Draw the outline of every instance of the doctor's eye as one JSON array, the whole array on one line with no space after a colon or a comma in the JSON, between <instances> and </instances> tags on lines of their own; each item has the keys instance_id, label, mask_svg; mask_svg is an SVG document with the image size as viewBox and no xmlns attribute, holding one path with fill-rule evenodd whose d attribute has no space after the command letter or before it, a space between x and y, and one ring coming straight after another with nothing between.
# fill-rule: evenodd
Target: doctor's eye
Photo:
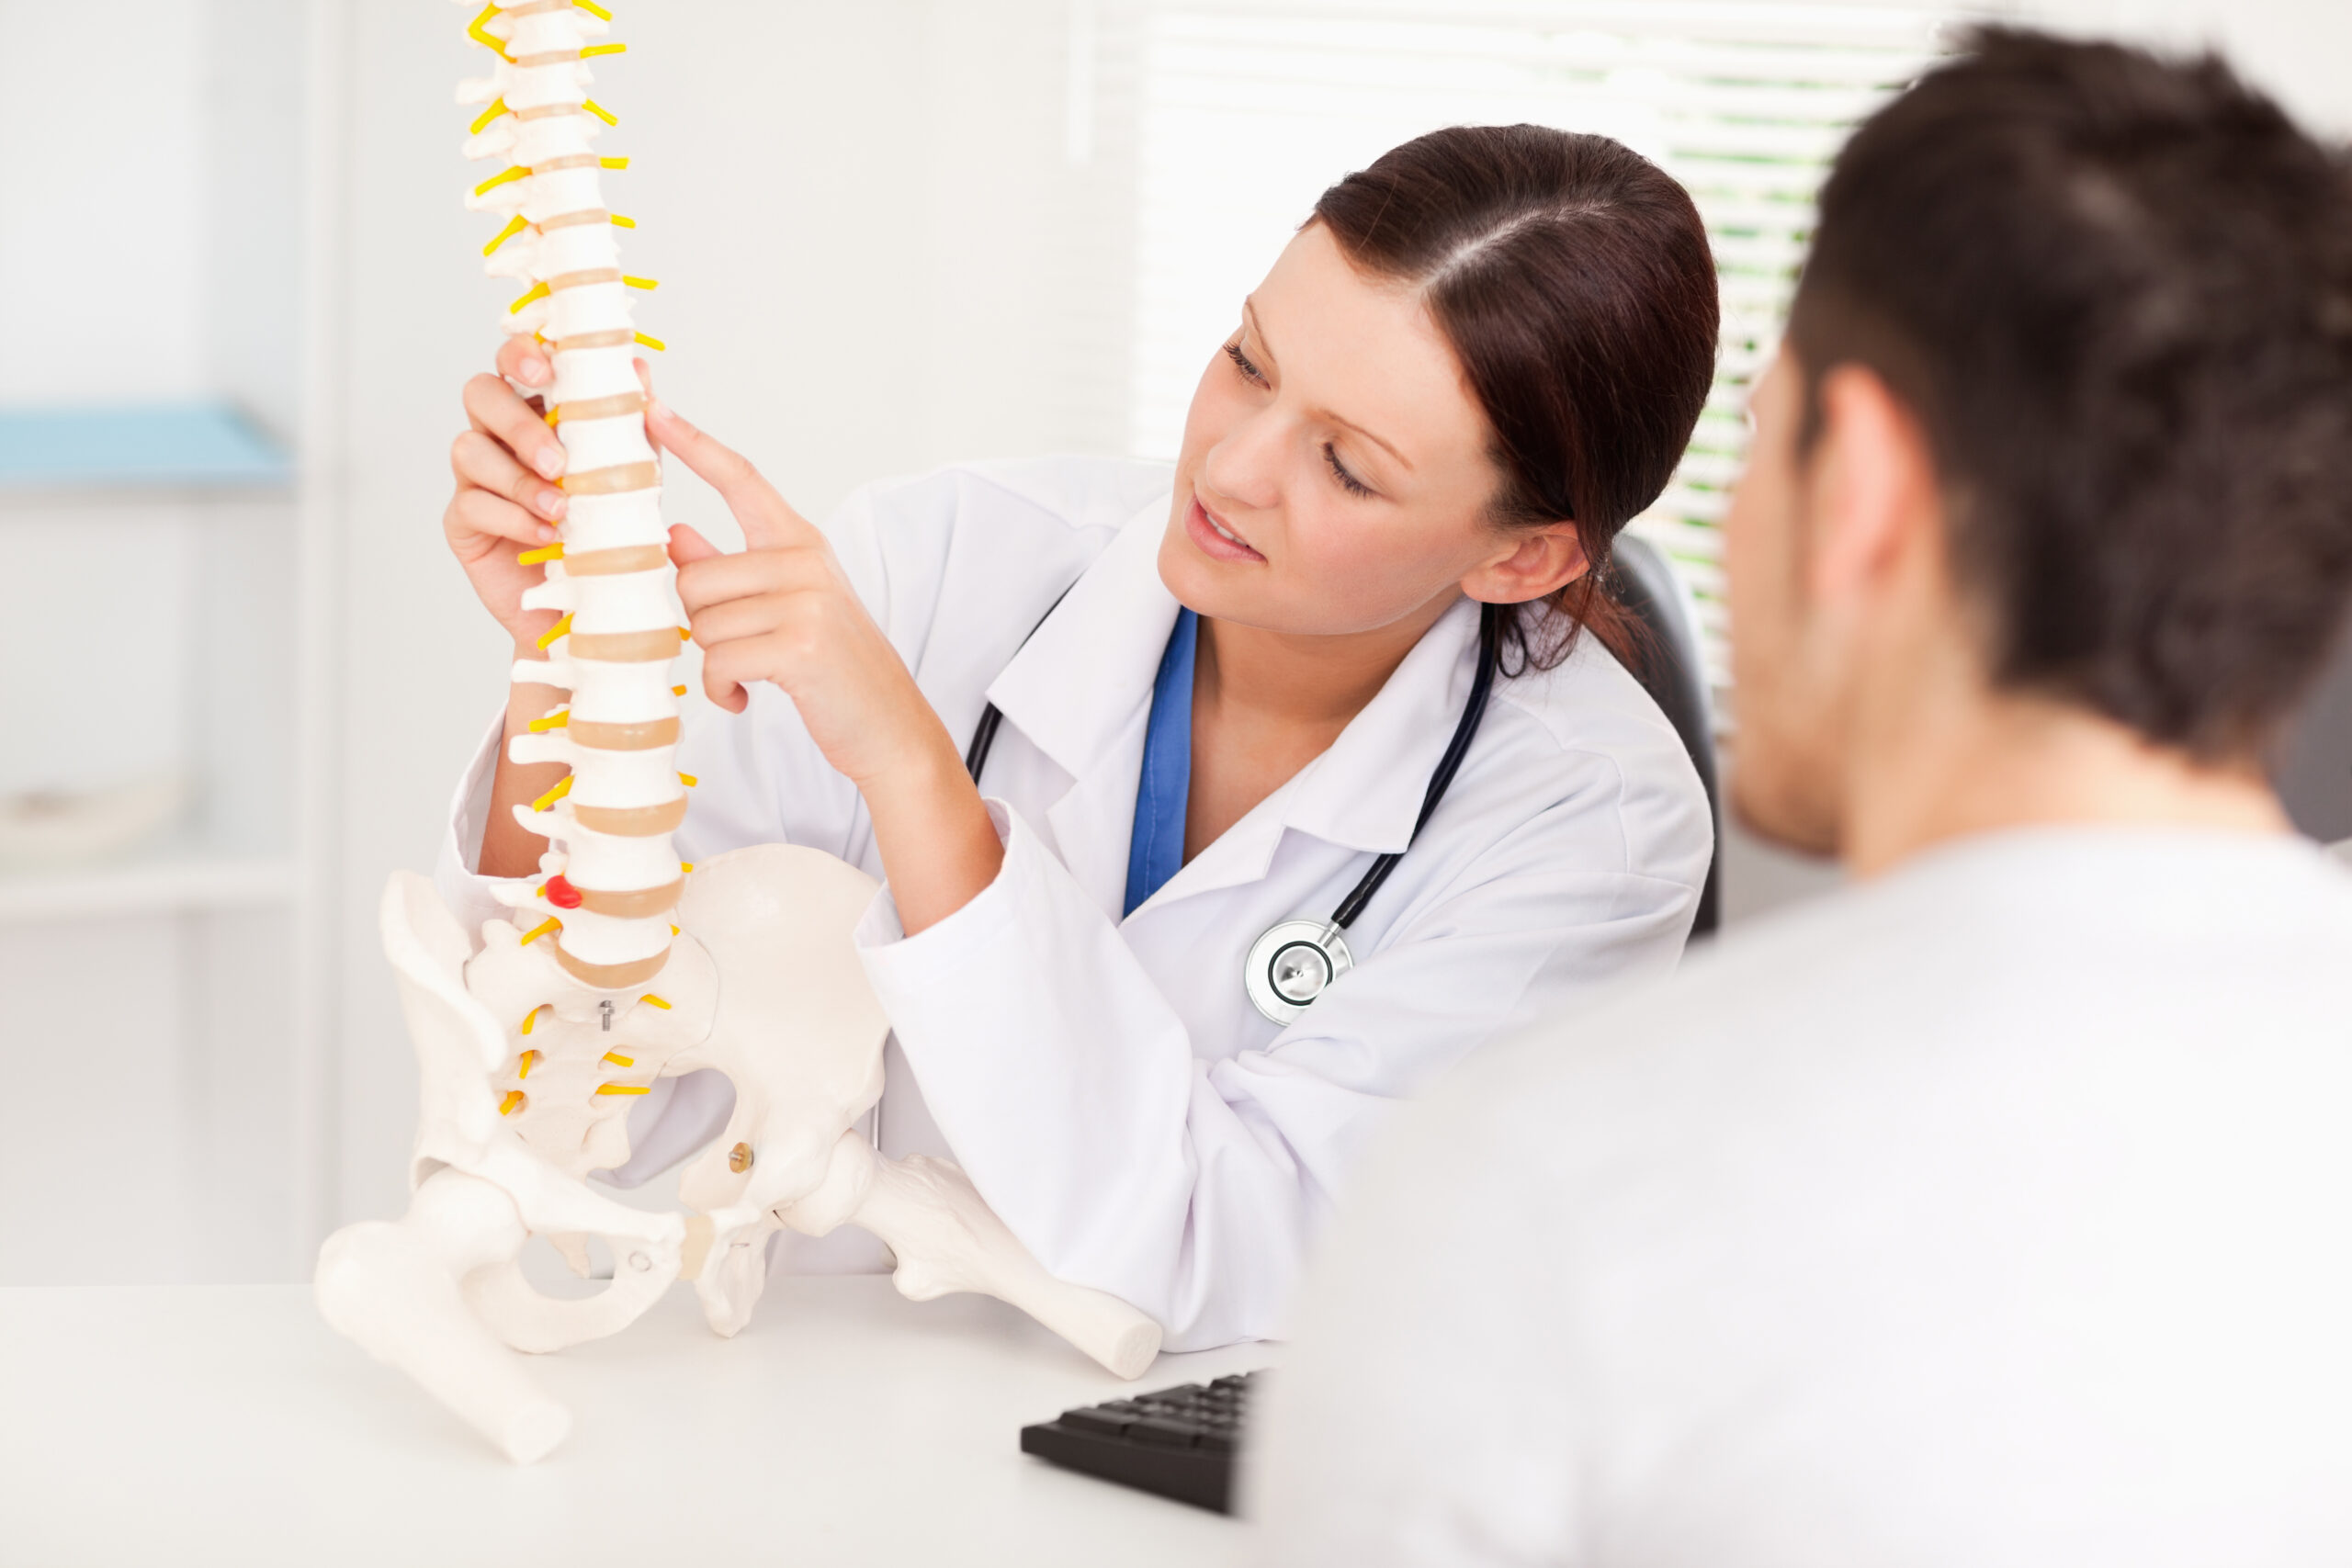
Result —
<instances>
[{"instance_id":1,"label":"doctor's eye","mask_svg":"<svg viewBox=\"0 0 2352 1568\"><path fill-rule=\"evenodd\" d=\"M1339 459L1333 444L1327 442L1322 446L1323 456L1342 488L1351 495L1369 496L1375 493L1373 489L1352 475Z\"/></svg>"},{"instance_id":2,"label":"doctor's eye","mask_svg":"<svg viewBox=\"0 0 2352 1568\"><path fill-rule=\"evenodd\" d=\"M1238 342L1226 344L1223 348L1224 353L1237 367L1244 378L1261 387L1266 384L1263 375L1243 351Z\"/></svg>"}]
</instances>

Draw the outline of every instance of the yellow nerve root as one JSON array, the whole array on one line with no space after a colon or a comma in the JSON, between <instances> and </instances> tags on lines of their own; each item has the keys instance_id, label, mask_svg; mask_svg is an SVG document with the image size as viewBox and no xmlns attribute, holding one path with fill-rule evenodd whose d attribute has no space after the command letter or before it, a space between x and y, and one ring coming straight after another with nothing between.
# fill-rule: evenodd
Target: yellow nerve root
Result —
<instances>
[{"instance_id":1,"label":"yellow nerve root","mask_svg":"<svg viewBox=\"0 0 2352 1568\"><path fill-rule=\"evenodd\" d=\"M694 863L689 862L681 862L681 873L691 874L694 870Z\"/></svg>"},{"instance_id":2,"label":"yellow nerve root","mask_svg":"<svg viewBox=\"0 0 2352 1568\"><path fill-rule=\"evenodd\" d=\"M534 285L531 289L509 305L510 314L518 313L533 301L548 297L549 291L548 284L543 281Z\"/></svg>"},{"instance_id":3,"label":"yellow nerve root","mask_svg":"<svg viewBox=\"0 0 2352 1568\"><path fill-rule=\"evenodd\" d=\"M537 646L542 650L548 649L553 643L570 633L573 618L571 614L566 614L538 639Z\"/></svg>"},{"instance_id":4,"label":"yellow nerve root","mask_svg":"<svg viewBox=\"0 0 2352 1568\"><path fill-rule=\"evenodd\" d=\"M526 1097L520 1089L509 1090L501 1102L499 1113L503 1116L507 1115L526 1103Z\"/></svg>"},{"instance_id":5,"label":"yellow nerve root","mask_svg":"<svg viewBox=\"0 0 2352 1568\"><path fill-rule=\"evenodd\" d=\"M573 781L573 775L568 774L547 792L534 801L531 807L535 811L545 811L570 793Z\"/></svg>"},{"instance_id":6,"label":"yellow nerve root","mask_svg":"<svg viewBox=\"0 0 2352 1568\"><path fill-rule=\"evenodd\" d=\"M540 936L561 929L561 922L551 916L521 938L521 944L527 944Z\"/></svg>"},{"instance_id":7,"label":"yellow nerve root","mask_svg":"<svg viewBox=\"0 0 2352 1568\"><path fill-rule=\"evenodd\" d=\"M609 214L609 220L613 226L628 229L633 229L637 227L636 221L632 219L620 214Z\"/></svg>"},{"instance_id":8,"label":"yellow nerve root","mask_svg":"<svg viewBox=\"0 0 2352 1568\"><path fill-rule=\"evenodd\" d=\"M660 287L657 279L624 275L622 281L628 287L650 291Z\"/></svg>"},{"instance_id":9,"label":"yellow nerve root","mask_svg":"<svg viewBox=\"0 0 2352 1568\"><path fill-rule=\"evenodd\" d=\"M541 1058L541 1053L535 1049L525 1051L520 1056L518 1069L518 1079L526 1079L530 1070Z\"/></svg>"},{"instance_id":10,"label":"yellow nerve root","mask_svg":"<svg viewBox=\"0 0 2352 1568\"><path fill-rule=\"evenodd\" d=\"M512 58L497 39L482 29L486 22L501 13L502 6L492 4L486 6L466 28L468 36L498 55L501 59L512 63Z\"/></svg>"},{"instance_id":11,"label":"yellow nerve root","mask_svg":"<svg viewBox=\"0 0 2352 1568\"><path fill-rule=\"evenodd\" d=\"M541 1004L527 1013L520 1027L519 1032L524 1035L527 1035L532 1032L537 1011L548 1008L552 1004Z\"/></svg>"},{"instance_id":12,"label":"yellow nerve root","mask_svg":"<svg viewBox=\"0 0 2352 1568\"><path fill-rule=\"evenodd\" d=\"M678 775L683 784L689 788L695 787L698 784L697 776L681 772Z\"/></svg>"},{"instance_id":13,"label":"yellow nerve root","mask_svg":"<svg viewBox=\"0 0 2352 1568\"><path fill-rule=\"evenodd\" d=\"M613 42L584 47L580 51L581 57L584 59L598 56L626 52L628 46L624 43Z\"/></svg>"},{"instance_id":14,"label":"yellow nerve root","mask_svg":"<svg viewBox=\"0 0 2352 1568\"><path fill-rule=\"evenodd\" d=\"M650 1093L650 1086L628 1086L610 1083L599 1084L596 1093L601 1096L617 1096L642 1095Z\"/></svg>"},{"instance_id":15,"label":"yellow nerve root","mask_svg":"<svg viewBox=\"0 0 2352 1568\"><path fill-rule=\"evenodd\" d=\"M498 117L510 111L502 97L493 99L488 107L469 126L470 133L479 134Z\"/></svg>"},{"instance_id":16,"label":"yellow nerve root","mask_svg":"<svg viewBox=\"0 0 2352 1568\"><path fill-rule=\"evenodd\" d=\"M592 100L583 100L582 107L584 111L603 120L608 125L616 127L618 122L616 117Z\"/></svg>"},{"instance_id":17,"label":"yellow nerve root","mask_svg":"<svg viewBox=\"0 0 2352 1568\"><path fill-rule=\"evenodd\" d=\"M602 167L608 170L626 170L629 165L629 159L625 156L613 157L609 156L598 159Z\"/></svg>"},{"instance_id":18,"label":"yellow nerve root","mask_svg":"<svg viewBox=\"0 0 2352 1568\"><path fill-rule=\"evenodd\" d=\"M521 166L512 166L500 174L492 176L476 186L473 194L479 197L499 186L526 177L528 171Z\"/></svg>"},{"instance_id":19,"label":"yellow nerve root","mask_svg":"<svg viewBox=\"0 0 2352 1568\"><path fill-rule=\"evenodd\" d=\"M524 231L528 225L518 213L508 223L483 249L482 254L486 256L492 254L509 239Z\"/></svg>"},{"instance_id":20,"label":"yellow nerve root","mask_svg":"<svg viewBox=\"0 0 2352 1568\"><path fill-rule=\"evenodd\" d=\"M687 687L682 684L672 687L673 696L683 697L686 694Z\"/></svg>"},{"instance_id":21,"label":"yellow nerve root","mask_svg":"<svg viewBox=\"0 0 2352 1568\"><path fill-rule=\"evenodd\" d=\"M574 5L579 8L585 10L599 19L609 22L612 18L612 13L592 0L573 0Z\"/></svg>"},{"instance_id":22,"label":"yellow nerve root","mask_svg":"<svg viewBox=\"0 0 2352 1568\"><path fill-rule=\"evenodd\" d=\"M617 1066L625 1068L634 1066L635 1058L614 1052L608 1052L601 1058L604 1062Z\"/></svg>"},{"instance_id":23,"label":"yellow nerve root","mask_svg":"<svg viewBox=\"0 0 2352 1568\"><path fill-rule=\"evenodd\" d=\"M527 566L564 558L564 546L560 543L521 552L517 557L518 564Z\"/></svg>"},{"instance_id":24,"label":"yellow nerve root","mask_svg":"<svg viewBox=\"0 0 2352 1568\"><path fill-rule=\"evenodd\" d=\"M570 710L567 709L529 721L527 728L533 733L543 733L550 730L568 727Z\"/></svg>"},{"instance_id":25,"label":"yellow nerve root","mask_svg":"<svg viewBox=\"0 0 2352 1568\"><path fill-rule=\"evenodd\" d=\"M665 351L666 345L663 342L641 333L635 333L634 336L637 343L657 351Z\"/></svg>"},{"instance_id":26,"label":"yellow nerve root","mask_svg":"<svg viewBox=\"0 0 2352 1568\"><path fill-rule=\"evenodd\" d=\"M648 993L640 998L641 1001L648 1005L653 1006L663 1010L672 1010L672 1005L664 999Z\"/></svg>"}]
</instances>

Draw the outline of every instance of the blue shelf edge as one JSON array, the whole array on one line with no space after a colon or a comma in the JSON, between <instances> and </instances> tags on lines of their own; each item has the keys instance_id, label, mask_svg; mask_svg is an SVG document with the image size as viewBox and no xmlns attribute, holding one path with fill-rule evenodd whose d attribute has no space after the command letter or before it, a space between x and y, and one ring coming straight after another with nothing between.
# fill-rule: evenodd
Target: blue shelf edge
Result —
<instances>
[{"instance_id":1,"label":"blue shelf edge","mask_svg":"<svg viewBox=\"0 0 2352 1568\"><path fill-rule=\"evenodd\" d=\"M0 408L0 493L31 491L281 486L292 483L292 458L229 404L213 402L76 407Z\"/></svg>"}]
</instances>

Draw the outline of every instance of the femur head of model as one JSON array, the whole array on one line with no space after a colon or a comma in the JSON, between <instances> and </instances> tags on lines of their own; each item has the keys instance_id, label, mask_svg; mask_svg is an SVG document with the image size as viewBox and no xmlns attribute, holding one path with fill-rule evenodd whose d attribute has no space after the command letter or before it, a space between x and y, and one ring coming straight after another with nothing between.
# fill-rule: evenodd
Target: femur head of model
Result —
<instances>
[{"instance_id":1,"label":"femur head of model","mask_svg":"<svg viewBox=\"0 0 2352 1568\"><path fill-rule=\"evenodd\" d=\"M1525 606L1505 634L1519 657L1542 665L1560 659L1581 625L1623 652L1627 621L1600 588L1616 533L1662 491L1691 433L1713 377L1718 318L1716 279L1704 228L1686 191L1655 165L1610 139L1525 126L1443 129L1404 144L1329 188L1243 307L1240 322L1204 371L1188 416L1159 570L1173 594L1202 615L1283 633L1334 636L1426 626L1459 596Z\"/></svg>"},{"instance_id":2,"label":"femur head of model","mask_svg":"<svg viewBox=\"0 0 2352 1568\"><path fill-rule=\"evenodd\" d=\"M2047 818L2129 797L2152 813L2159 767L2183 792L2219 773L2261 784L2260 754L2324 663L2352 594L2352 193L2341 154L2308 136L2215 59L2168 61L2117 45L1993 29L1863 124L1832 167L1782 355L1754 394L1755 443L1726 524L1739 756L1733 801L1750 825L1785 842L1867 861L1876 824L1923 818L1924 806L1866 811L1862 764L1893 756L1917 778L1989 781L1985 797L2032 798ZM2018 783L2021 749L2061 744L2069 795L2033 795ZM1960 765L1939 763L1921 737L1968 736ZM2138 781L2127 795L2102 770L2128 767Z\"/></svg>"}]
</instances>

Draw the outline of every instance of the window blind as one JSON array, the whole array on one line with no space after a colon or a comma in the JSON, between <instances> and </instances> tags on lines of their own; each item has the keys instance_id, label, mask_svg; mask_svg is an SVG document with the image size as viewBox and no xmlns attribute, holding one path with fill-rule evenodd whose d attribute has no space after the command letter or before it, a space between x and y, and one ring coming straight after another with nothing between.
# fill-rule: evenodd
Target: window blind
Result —
<instances>
[{"instance_id":1,"label":"window blind","mask_svg":"<svg viewBox=\"0 0 2352 1568\"><path fill-rule=\"evenodd\" d=\"M1697 598L1713 683L1728 680L1719 528L1746 442L1745 391L1776 344L1825 167L1849 127L1928 64L1960 6L1917 0L1168 0L1145 6L1137 87L1136 282L1130 448L1140 456L1173 456L1192 389L1253 287L1324 186L1398 142L1442 125L1532 122L1610 135L1656 161L1690 189L1712 235L1722 285L1723 334L1716 385L1674 481L1634 526L1672 556Z\"/></svg>"}]
</instances>

